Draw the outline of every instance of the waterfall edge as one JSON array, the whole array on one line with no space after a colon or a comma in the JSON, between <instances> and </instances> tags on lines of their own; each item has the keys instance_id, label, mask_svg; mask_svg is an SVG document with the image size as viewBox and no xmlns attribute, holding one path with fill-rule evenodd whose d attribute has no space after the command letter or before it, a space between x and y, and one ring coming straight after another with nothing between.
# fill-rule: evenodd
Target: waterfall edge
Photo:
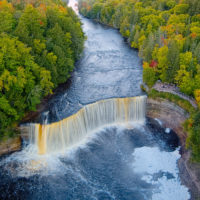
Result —
<instances>
[{"instance_id":1,"label":"waterfall edge","mask_svg":"<svg viewBox=\"0 0 200 200\"><path fill-rule=\"evenodd\" d=\"M86 105L82 108L76 113L60 121L49 124L28 124L25 126L22 126L22 130L26 127L27 133L28 131L29 143L37 146L38 154L44 154L58 152L62 151L69 147L74 145L84 139L88 135L101 127L102 127L114 124L121 124L135 122L144 123L146 114L146 96L136 96L138 97L117 98L107 99L98 101L94 103Z\"/></svg>"}]
</instances>

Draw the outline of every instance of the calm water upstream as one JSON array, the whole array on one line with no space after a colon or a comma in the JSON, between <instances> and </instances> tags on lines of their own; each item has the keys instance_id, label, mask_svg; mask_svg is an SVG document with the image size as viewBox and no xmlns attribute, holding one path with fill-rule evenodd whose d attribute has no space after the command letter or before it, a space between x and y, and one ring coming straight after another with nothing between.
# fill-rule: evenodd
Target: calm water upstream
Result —
<instances>
[{"instance_id":1,"label":"calm water upstream","mask_svg":"<svg viewBox=\"0 0 200 200\"><path fill-rule=\"evenodd\" d=\"M29 144L25 144L23 150L6 157L0 159L0 199L41 200L157 200L186 200L191 198L187 188L181 184L177 164L177 160L180 158L179 149L176 139L170 140L175 137L172 132L159 129L152 128L150 124L139 124L135 123L133 127L119 126L112 126L104 127L88 137L81 143L61 153L41 155L37 155L37 150L35 146ZM141 61L137 54L137 52L129 48L117 31L93 22L88 19L82 18L83 27L84 31L88 38L85 44L85 49L82 57L78 63L72 76L69 88L53 97L48 103L48 107L42 116L49 122L58 121L67 117L78 111L84 106L99 100L117 97L130 97L143 95L139 87L142 82L142 68Z\"/></svg>"}]
</instances>

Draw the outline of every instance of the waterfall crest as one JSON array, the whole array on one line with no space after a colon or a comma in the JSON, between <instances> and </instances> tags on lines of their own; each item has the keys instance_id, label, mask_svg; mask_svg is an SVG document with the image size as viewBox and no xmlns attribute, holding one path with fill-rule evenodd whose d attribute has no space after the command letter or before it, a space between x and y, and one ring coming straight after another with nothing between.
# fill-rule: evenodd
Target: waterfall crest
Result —
<instances>
[{"instance_id":1,"label":"waterfall crest","mask_svg":"<svg viewBox=\"0 0 200 200\"><path fill-rule=\"evenodd\" d=\"M116 124L132 122L144 122L145 120L146 100L146 96L140 96L136 97L122 98L117 98L102 100L84 107L75 114L67 118L55 123L49 124L31 124L28 126L29 138L30 143L35 144L38 148L38 153L43 154L61 151L81 141L85 136L94 131L98 128L108 125L112 124Z\"/></svg>"}]
</instances>

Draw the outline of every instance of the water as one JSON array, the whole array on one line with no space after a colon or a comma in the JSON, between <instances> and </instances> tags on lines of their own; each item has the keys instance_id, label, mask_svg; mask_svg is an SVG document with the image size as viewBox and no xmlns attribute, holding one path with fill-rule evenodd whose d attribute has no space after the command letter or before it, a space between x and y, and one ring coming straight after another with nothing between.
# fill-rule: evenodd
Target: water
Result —
<instances>
[{"instance_id":1,"label":"water","mask_svg":"<svg viewBox=\"0 0 200 200\"><path fill-rule=\"evenodd\" d=\"M87 38L82 58L77 64L77 66L72 76L69 89L59 94L49 101L47 111L49 111L49 122L59 121L75 113L84 106L103 99L118 97L128 97L139 96L143 94L140 88L140 84L142 83L142 62L138 55L137 51L135 51L128 46L118 32L118 31L95 23L88 19L82 17L83 28Z\"/></svg>"},{"instance_id":2,"label":"water","mask_svg":"<svg viewBox=\"0 0 200 200\"><path fill-rule=\"evenodd\" d=\"M177 161L180 157L177 139L170 131L165 132L165 129L152 129L148 122L145 124L134 123L133 126L113 125L103 127L92 134L87 135L80 143L59 153L55 153L51 152L43 155L38 155L38 150L36 145L32 144L24 146L22 151L14 153L9 156L0 158L0 199L45 200L147 200L188 200L190 196L187 188L181 184L179 176L179 171L177 167ZM140 88L140 83L142 83L142 71L141 60L137 57L137 52L129 48L117 31L92 22L82 17L83 27L88 38L82 58L77 65L76 69L73 74L69 88L57 95L48 102L48 108L41 116L41 123L46 124L64 119L75 113L87 105L103 99L138 96L142 95Z\"/></svg>"},{"instance_id":3,"label":"water","mask_svg":"<svg viewBox=\"0 0 200 200\"><path fill-rule=\"evenodd\" d=\"M90 135L86 140L77 146L69 149L64 153L53 155L46 154L41 156L35 152L33 147L26 148L22 151L13 154L0 162L1 177L0 188L0 199L24 199L61 200L65 199L94 200L106 200L110 199L115 200L121 199L132 200L134 199L139 200L170 200L174 199L183 200L189 199L189 194L187 188L181 185L178 172L177 161L180 157L177 144L169 145L168 142L161 137L164 132L160 133L151 130L148 126L138 125L136 124L131 130L121 126L114 126L102 129L95 134Z\"/></svg>"}]
</instances>

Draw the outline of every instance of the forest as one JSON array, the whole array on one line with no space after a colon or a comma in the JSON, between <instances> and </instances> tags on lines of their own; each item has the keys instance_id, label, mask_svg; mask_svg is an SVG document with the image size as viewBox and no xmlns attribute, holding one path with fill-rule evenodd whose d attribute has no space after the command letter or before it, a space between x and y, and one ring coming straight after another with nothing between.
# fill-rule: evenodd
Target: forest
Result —
<instances>
[{"instance_id":1,"label":"forest","mask_svg":"<svg viewBox=\"0 0 200 200\"><path fill-rule=\"evenodd\" d=\"M59 0L32 0L28 1L20 0L4 0L0 2L0 92L0 138L11 135L17 131L15 131L18 124L28 111L34 111L44 96L52 93L54 88L60 84L66 82L74 68L75 61L79 58L84 46L85 37L81 27L81 23L79 19L72 9L67 7L63 1Z\"/></svg>"},{"instance_id":2,"label":"forest","mask_svg":"<svg viewBox=\"0 0 200 200\"><path fill-rule=\"evenodd\" d=\"M119 30L121 34L132 48L138 49L139 55L143 60L143 81L151 88L157 80L167 83L174 84L179 87L181 92L194 98L200 108L200 0L79 0L79 9L82 15L95 20L99 22L113 27ZM188 137L187 141L188 147L192 148L194 161L200 161L200 111L198 109L191 113L191 117L186 124L186 128L190 135Z\"/></svg>"}]
</instances>

